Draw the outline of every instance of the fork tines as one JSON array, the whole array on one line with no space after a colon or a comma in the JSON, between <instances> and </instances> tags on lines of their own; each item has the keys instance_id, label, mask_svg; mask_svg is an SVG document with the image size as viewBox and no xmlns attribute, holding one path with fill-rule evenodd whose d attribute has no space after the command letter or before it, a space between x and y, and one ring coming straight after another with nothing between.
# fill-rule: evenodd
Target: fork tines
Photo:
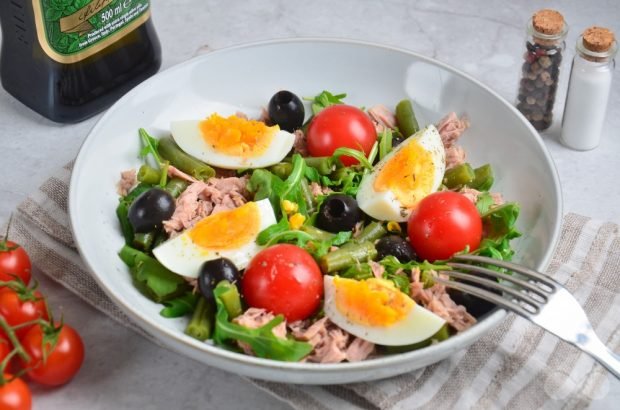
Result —
<instances>
[{"instance_id":1,"label":"fork tines","mask_svg":"<svg viewBox=\"0 0 620 410\"><path fill-rule=\"evenodd\" d=\"M474 255L457 255L447 264L454 269L439 272L455 280L449 280L439 277L435 278L436 282L491 302L526 317L537 314L543 305L547 303L548 297L554 293L556 289L555 281L537 272L522 266L512 263Z\"/></svg>"}]
</instances>

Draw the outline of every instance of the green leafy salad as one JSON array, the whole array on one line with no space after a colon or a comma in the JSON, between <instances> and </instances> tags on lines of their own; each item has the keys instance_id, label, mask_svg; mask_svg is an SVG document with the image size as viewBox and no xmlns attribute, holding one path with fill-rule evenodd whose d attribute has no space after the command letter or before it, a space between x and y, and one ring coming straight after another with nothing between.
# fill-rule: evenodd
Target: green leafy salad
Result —
<instances>
[{"instance_id":1,"label":"green leafy salad","mask_svg":"<svg viewBox=\"0 0 620 410\"><path fill-rule=\"evenodd\" d=\"M233 351L274 360L325 363L352 362L424 347L470 328L494 306L437 283L434 279L450 268L446 263L456 253L471 253L508 261L514 255L509 242L520 235L516 227L520 207L493 190L494 177L491 164L469 164L459 140L468 127L467 119L450 112L437 123L419 127L411 99L402 100L392 109L383 105L361 108L345 103L346 95L324 91L314 97L302 99L288 90L275 93L262 111L244 109L220 103L205 104L206 118L171 122L170 134L154 137L146 129L139 129L142 164L139 169L123 171L118 187L120 198L116 211L125 243L118 255L128 267L135 287L145 296L162 306L160 315L170 318L187 317L186 333L192 337Z\"/></svg>"}]
</instances>

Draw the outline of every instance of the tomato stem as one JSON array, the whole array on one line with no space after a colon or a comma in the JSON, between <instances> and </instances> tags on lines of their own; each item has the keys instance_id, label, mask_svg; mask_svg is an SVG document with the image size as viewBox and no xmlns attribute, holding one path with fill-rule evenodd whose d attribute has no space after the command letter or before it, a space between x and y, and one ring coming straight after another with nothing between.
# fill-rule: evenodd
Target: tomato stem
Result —
<instances>
[{"instance_id":1,"label":"tomato stem","mask_svg":"<svg viewBox=\"0 0 620 410\"><path fill-rule=\"evenodd\" d=\"M0 328L4 331L16 352L20 357L26 363L30 361L30 357L23 348L13 329L1 315L0 318Z\"/></svg>"}]
</instances>

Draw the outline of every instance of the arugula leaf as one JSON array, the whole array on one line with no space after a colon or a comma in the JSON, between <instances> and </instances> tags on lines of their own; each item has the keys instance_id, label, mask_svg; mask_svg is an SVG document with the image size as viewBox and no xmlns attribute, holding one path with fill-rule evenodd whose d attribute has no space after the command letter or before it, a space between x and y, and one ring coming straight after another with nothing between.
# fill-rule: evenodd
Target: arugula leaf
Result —
<instances>
[{"instance_id":1,"label":"arugula leaf","mask_svg":"<svg viewBox=\"0 0 620 410\"><path fill-rule=\"evenodd\" d=\"M343 99L348 95L344 93L334 95L328 91L324 90L313 98L305 97L304 100L311 101L311 107L313 115L316 115L325 108L326 108L332 105L340 104L344 103Z\"/></svg>"},{"instance_id":2,"label":"arugula leaf","mask_svg":"<svg viewBox=\"0 0 620 410\"><path fill-rule=\"evenodd\" d=\"M353 158L357 160L363 167L369 170L373 170L373 166L363 151L357 150L350 148L344 147L340 147L335 150L333 154L334 157L348 156ZM372 149L374 150L375 145Z\"/></svg>"},{"instance_id":3,"label":"arugula leaf","mask_svg":"<svg viewBox=\"0 0 620 410\"><path fill-rule=\"evenodd\" d=\"M486 230L486 237L492 239L501 239L499 238L512 239L521 236L521 233L514 227L520 211L519 206L515 203L506 203L490 210L481 217Z\"/></svg>"},{"instance_id":4,"label":"arugula leaf","mask_svg":"<svg viewBox=\"0 0 620 410\"><path fill-rule=\"evenodd\" d=\"M401 270L405 272L410 272L416 268L420 269L420 280L424 285L425 289L434 285L434 280L431 271L439 272L440 271L453 269L448 265L437 263L431 263L426 260L422 262L413 261L402 263L395 257L390 254L378 262L383 266L384 266L388 275L397 275L398 271Z\"/></svg>"},{"instance_id":5,"label":"arugula leaf","mask_svg":"<svg viewBox=\"0 0 620 410\"><path fill-rule=\"evenodd\" d=\"M180 276L167 269L156 260L150 257L137 259L135 266L131 270L132 276L138 288L150 298L159 303L172 299L188 289L188 283Z\"/></svg>"},{"instance_id":6,"label":"arugula leaf","mask_svg":"<svg viewBox=\"0 0 620 410\"><path fill-rule=\"evenodd\" d=\"M214 343L218 345L227 345L227 341L233 340L243 342L249 345L256 356L269 359L294 362L300 360L309 354L313 348L309 343L304 342L300 342L290 338L283 339L276 337L271 330L284 321L284 317L280 314L266 324L256 329L252 329L230 322L228 313L221 299L223 293L230 290L218 285L214 290L214 295L216 303L217 311L215 320Z\"/></svg>"},{"instance_id":7,"label":"arugula leaf","mask_svg":"<svg viewBox=\"0 0 620 410\"><path fill-rule=\"evenodd\" d=\"M157 163L160 168L161 168L164 162L159 155L158 150L159 140L149 135L144 128L139 128L139 135L142 142L143 147L140 152L140 158L146 158L150 153Z\"/></svg>"},{"instance_id":8,"label":"arugula leaf","mask_svg":"<svg viewBox=\"0 0 620 410\"><path fill-rule=\"evenodd\" d=\"M509 241L522 235L515 226L520 210L519 206L515 203L507 203L491 209L481 216L486 234L477 250L474 253L479 255L486 256L501 260L510 260L514 254Z\"/></svg>"},{"instance_id":9,"label":"arugula leaf","mask_svg":"<svg viewBox=\"0 0 620 410\"><path fill-rule=\"evenodd\" d=\"M256 241L257 244L261 246L265 246L274 236L283 232L290 230L290 227L286 215L280 219L278 223L273 224L266 228L258 234Z\"/></svg>"},{"instance_id":10,"label":"arugula leaf","mask_svg":"<svg viewBox=\"0 0 620 410\"><path fill-rule=\"evenodd\" d=\"M387 128L379 134L379 159L381 160L391 152L392 148L392 144L393 136L392 131Z\"/></svg>"},{"instance_id":11,"label":"arugula leaf","mask_svg":"<svg viewBox=\"0 0 620 410\"><path fill-rule=\"evenodd\" d=\"M475 204L478 211L481 216L485 214L489 211L491 207L494 203L492 196L487 192L482 192L478 197Z\"/></svg>"},{"instance_id":12,"label":"arugula leaf","mask_svg":"<svg viewBox=\"0 0 620 410\"><path fill-rule=\"evenodd\" d=\"M279 193L284 191L284 181L276 175L264 169L257 169L253 171L247 186L248 191L254 193L254 200L257 201L263 199L268 198L276 214L280 214L280 198Z\"/></svg>"},{"instance_id":13,"label":"arugula leaf","mask_svg":"<svg viewBox=\"0 0 620 410\"><path fill-rule=\"evenodd\" d=\"M181 317L193 311L199 299L199 295L189 292L179 297L162 302L165 307L160 311L160 315L167 318L172 318Z\"/></svg>"}]
</instances>

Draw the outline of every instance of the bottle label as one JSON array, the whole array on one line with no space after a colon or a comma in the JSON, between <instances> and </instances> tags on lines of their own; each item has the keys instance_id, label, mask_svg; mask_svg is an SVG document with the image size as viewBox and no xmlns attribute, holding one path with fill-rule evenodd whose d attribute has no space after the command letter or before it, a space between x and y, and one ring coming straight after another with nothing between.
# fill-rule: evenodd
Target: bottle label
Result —
<instances>
[{"instance_id":1,"label":"bottle label","mask_svg":"<svg viewBox=\"0 0 620 410\"><path fill-rule=\"evenodd\" d=\"M66 64L80 61L104 49L141 25L150 18L150 7L149 0L33 0L33 7L39 43L46 54L55 61Z\"/></svg>"}]
</instances>

